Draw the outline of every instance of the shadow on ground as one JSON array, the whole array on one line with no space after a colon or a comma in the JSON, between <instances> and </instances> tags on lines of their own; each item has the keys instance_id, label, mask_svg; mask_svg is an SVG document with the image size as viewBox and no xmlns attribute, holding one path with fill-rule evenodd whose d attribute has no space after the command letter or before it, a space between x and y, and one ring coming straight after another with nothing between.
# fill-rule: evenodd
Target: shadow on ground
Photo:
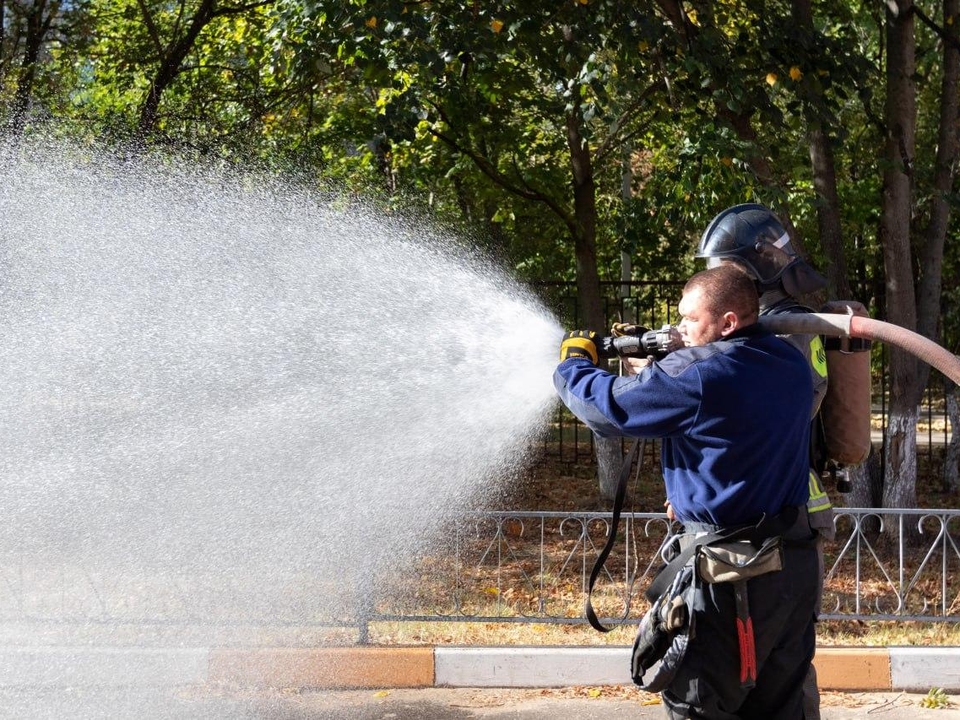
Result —
<instances>
[{"instance_id":1,"label":"shadow on ground","mask_svg":"<svg viewBox=\"0 0 960 720\"><path fill-rule=\"evenodd\" d=\"M664 718L663 707L651 696L625 688L576 688L552 690L451 689L334 691L310 692L203 687L175 689L60 688L8 689L0 690L0 718L74 718L86 720L125 717L140 720L164 720L179 718L284 720L298 718L365 720L452 720L516 718L527 720L652 718ZM920 707L922 695L901 693L825 693L821 716L826 720L874 717L886 720L905 720L909 718L960 718L960 697L952 695L949 709L928 710Z\"/></svg>"}]
</instances>

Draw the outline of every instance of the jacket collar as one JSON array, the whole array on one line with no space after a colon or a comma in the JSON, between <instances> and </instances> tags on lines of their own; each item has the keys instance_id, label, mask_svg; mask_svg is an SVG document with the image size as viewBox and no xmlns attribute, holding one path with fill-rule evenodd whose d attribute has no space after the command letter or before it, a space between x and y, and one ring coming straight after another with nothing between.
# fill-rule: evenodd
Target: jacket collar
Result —
<instances>
[{"instance_id":1,"label":"jacket collar","mask_svg":"<svg viewBox=\"0 0 960 720\"><path fill-rule=\"evenodd\" d=\"M733 333L720 340L729 340L744 339L769 335L770 333L761 326L758 322L754 321L754 322L746 326L739 328Z\"/></svg>"}]
</instances>

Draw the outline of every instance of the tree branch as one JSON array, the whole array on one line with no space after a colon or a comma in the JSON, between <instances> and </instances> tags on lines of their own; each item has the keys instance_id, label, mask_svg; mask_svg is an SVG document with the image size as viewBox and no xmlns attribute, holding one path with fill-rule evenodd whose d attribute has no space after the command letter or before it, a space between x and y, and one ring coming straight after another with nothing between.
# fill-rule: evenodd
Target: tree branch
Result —
<instances>
[{"instance_id":1,"label":"tree branch","mask_svg":"<svg viewBox=\"0 0 960 720\"><path fill-rule=\"evenodd\" d=\"M213 17L217 17L238 14L260 7L272 4L274 0L262 0L262 1L239 6L219 8L213 12Z\"/></svg>"},{"instance_id":2,"label":"tree branch","mask_svg":"<svg viewBox=\"0 0 960 720\"><path fill-rule=\"evenodd\" d=\"M491 180L508 191L520 197L545 204L572 230L576 230L577 224L572 214L561 206L556 200L545 193L533 188L521 177L520 186L498 170L492 162L472 148L462 144L455 139L431 127L432 134L457 152L471 159L478 168ZM443 122L452 127L442 109L435 103L428 101L431 106L435 109Z\"/></svg>"},{"instance_id":3,"label":"tree branch","mask_svg":"<svg viewBox=\"0 0 960 720\"><path fill-rule=\"evenodd\" d=\"M172 41L173 43L179 35L181 24L183 20L186 8L186 0L180 0L177 15L171 35Z\"/></svg>"},{"instance_id":4,"label":"tree branch","mask_svg":"<svg viewBox=\"0 0 960 720\"><path fill-rule=\"evenodd\" d=\"M678 0L656 0L658 6L674 27L676 32L680 34L682 39L688 48L691 46L692 40L687 17L685 12L681 4Z\"/></svg>"},{"instance_id":5,"label":"tree branch","mask_svg":"<svg viewBox=\"0 0 960 720\"><path fill-rule=\"evenodd\" d=\"M46 36L52 25L54 18L59 13L60 2L54 2L51 6L46 18L43 22L42 35Z\"/></svg>"},{"instance_id":6,"label":"tree branch","mask_svg":"<svg viewBox=\"0 0 960 720\"><path fill-rule=\"evenodd\" d=\"M199 70L215 70L228 71L237 75L243 75L247 69L234 67L228 65L210 64L211 63L201 64L185 64L180 67L180 73L182 73Z\"/></svg>"},{"instance_id":7,"label":"tree branch","mask_svg":"<svg viewBox=\"0 0 960 720\"><path fill-rule=\"evenodd\" d=\"M608 154L611 150L615 149L619 134L625 124L630 120L632 115L638 111L645 103L649 96L657 89L664 85L664 80L661 78L645 88L637 99L619 116L614 125L615 129L602 141L595 152L595 157L598 161ZM625 141L625 138L621 138L620 142Z\"/></svg>"},{"instance_id":8,"label":"tree branch","mask_svg":"<svg viewBox=\"0 0 960 720\"><path fill-rule=\"evenodd\" d=\"M618 146L622 147L624 143L629 141L648 128L650 124L649 122L645 122L640 127L636 128L622 137ZM606 152L602 155L597 155L594 159L597 164L600 164L605 158L615 148L608 148ZM601 166L600 169L595 171L595 174L599 175L605 172L608 166Z\"/></svg>"},{"instance_id":9,"label":"tree branch","mask_svg":"<svg viewBox=\"0 0 960 720\"><path fill-rule=\"evenodd\" d=\"M159 33L148 8L147 8L145 0L138 0L138 5L141 11L142 16L150 37L158 56L162 59L165 53L164 48L160 39Z\"/></svg>"},{"instance_id":10,"label":"tree branch","mask_svg":"<svg viewBox=\"0 0 960 720\"><path fill-rule=\"evenodd\" d=\"M934 21L928 16L915 4L911 6L911 11L917 15L923 23L931 29L946 43L955 49L960 50L960 41L948 34L945 29Z\"/></svg>"}]
</instances>

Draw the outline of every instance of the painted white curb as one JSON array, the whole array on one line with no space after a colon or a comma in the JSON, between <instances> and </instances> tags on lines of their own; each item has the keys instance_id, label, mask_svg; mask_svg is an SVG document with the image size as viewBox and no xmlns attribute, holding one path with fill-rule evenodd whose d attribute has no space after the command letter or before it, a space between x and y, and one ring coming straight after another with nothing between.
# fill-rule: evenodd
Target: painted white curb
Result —
<instances>
[{"instance_id":1,"label":"painted white curb","mask_svg":"<svg viewBox=\"0 0 960 720\"><path fill-rule=\"evenodd\" d=\"M0 647L0 687L165 687L221 682L249 684L251 672L285 672L291 687L328 687L319 669L327 653L324 648L259 648L220 650L205 648L110 648L62 647ZM453 687L561 687L575 685L629 685L630 647L448 647L420 648L428 666L425 684ZM960 692L960 647L818 648L820 686L833 689L869 688L925 692L935 686L951 692ZM243 672L220 668L220 675L211 678L211 658L226 653L245 668ZM374 649L388 660L401 661L405 648L379 647ZM873 666L869 685L849 671ZM339 658L343 649L332 650Z\"/></svg>"},{"instance_id":2,"label":"painted white curb","mask_svg":"<svg viewBox=\"0 0 960 720\"><path fill-rule=\"evenodd\" d=\"M435 647L435 684L439 686L468 687L560 687L572 685L609 685L630 684L630 647L592 648L546 647Z\"/></svg>"},{"instance_id":3,"label":"painted white curb","mask_svg":"<svg viewBox=\"0 0 960 720\"><path fill-rule=\"evenodd\" d=\"M50 686L63 687L77 686L142 687L196 684L207 682L209 649L91 648L61 647L31 648L9 648L0 648L0 687Z\"/></svg>"},{"instance_id":4,"label":"painted white curb","mask_svg":"<svg viewBox=\"0 0 960 720\"><path fill-rule=\"evenodd\" d=\"M960 648L954 647L935 648L899 647L890 647L891 682L893 690L908 690L927 691L932 688L939 687L949 691L960 691Z\"/></svg>"}]
</instances>

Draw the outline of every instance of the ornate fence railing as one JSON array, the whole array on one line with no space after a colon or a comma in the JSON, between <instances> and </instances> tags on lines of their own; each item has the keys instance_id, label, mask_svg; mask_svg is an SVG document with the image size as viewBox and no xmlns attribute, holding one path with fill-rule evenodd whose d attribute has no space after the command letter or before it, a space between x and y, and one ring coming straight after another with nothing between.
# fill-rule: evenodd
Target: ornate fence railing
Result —
<instances>
[{"instance_id":1,"label":"ornate fence railing","mask_svg":"<svg viewBox=\"0 0 960 720\"><path fill-rule=\"evenodd\" d=\"M589 573L610 527L610 513L522 512L484 512L464 515L456 522L446 554L425 557L415 572L418 591L409 593L409 573L393 588L387 582L383 594L360 622L383 620L410 621L585 623L582 607ZM845 508L836 510L837 537L825 543L825 584L821 619L960 622L960 510L897 510ZM679 527L657 512L624 514L618 533L619 540L594 591L594 605L607 623L637 623L647 606L642 593L661 563L660 553Z\"/></svg>"},{"instance_id":2,"label":"ornate fence railing","mask_svg":"<svg viewBox=\"0 0 960 720\"><path fill-rule=\"evenodd\" d=\"M415 558L399 557L374 572L357 560L352 564L355 577L333 576L304 567L277 566L252 575L215 566L135 567L112 565L104 558L85 561L24 553L0 556L0 630L30 623L69 625L128 625L359 626L362 630L373 621L468 622L583 624L583 601L589 573L611 526L609 512L466 512L449 521L441 535L424 541ZM849 508L836 511L837 537L825 544L825 589L821 613L824 619L960 622L960 510L889 510ZM647 606L642 593L661 564L661 551L680 528L660 513L628 513L622 517L617 541L594 593L594 606L607 623L637 623Z\"/></svg>"}]
</instances>

